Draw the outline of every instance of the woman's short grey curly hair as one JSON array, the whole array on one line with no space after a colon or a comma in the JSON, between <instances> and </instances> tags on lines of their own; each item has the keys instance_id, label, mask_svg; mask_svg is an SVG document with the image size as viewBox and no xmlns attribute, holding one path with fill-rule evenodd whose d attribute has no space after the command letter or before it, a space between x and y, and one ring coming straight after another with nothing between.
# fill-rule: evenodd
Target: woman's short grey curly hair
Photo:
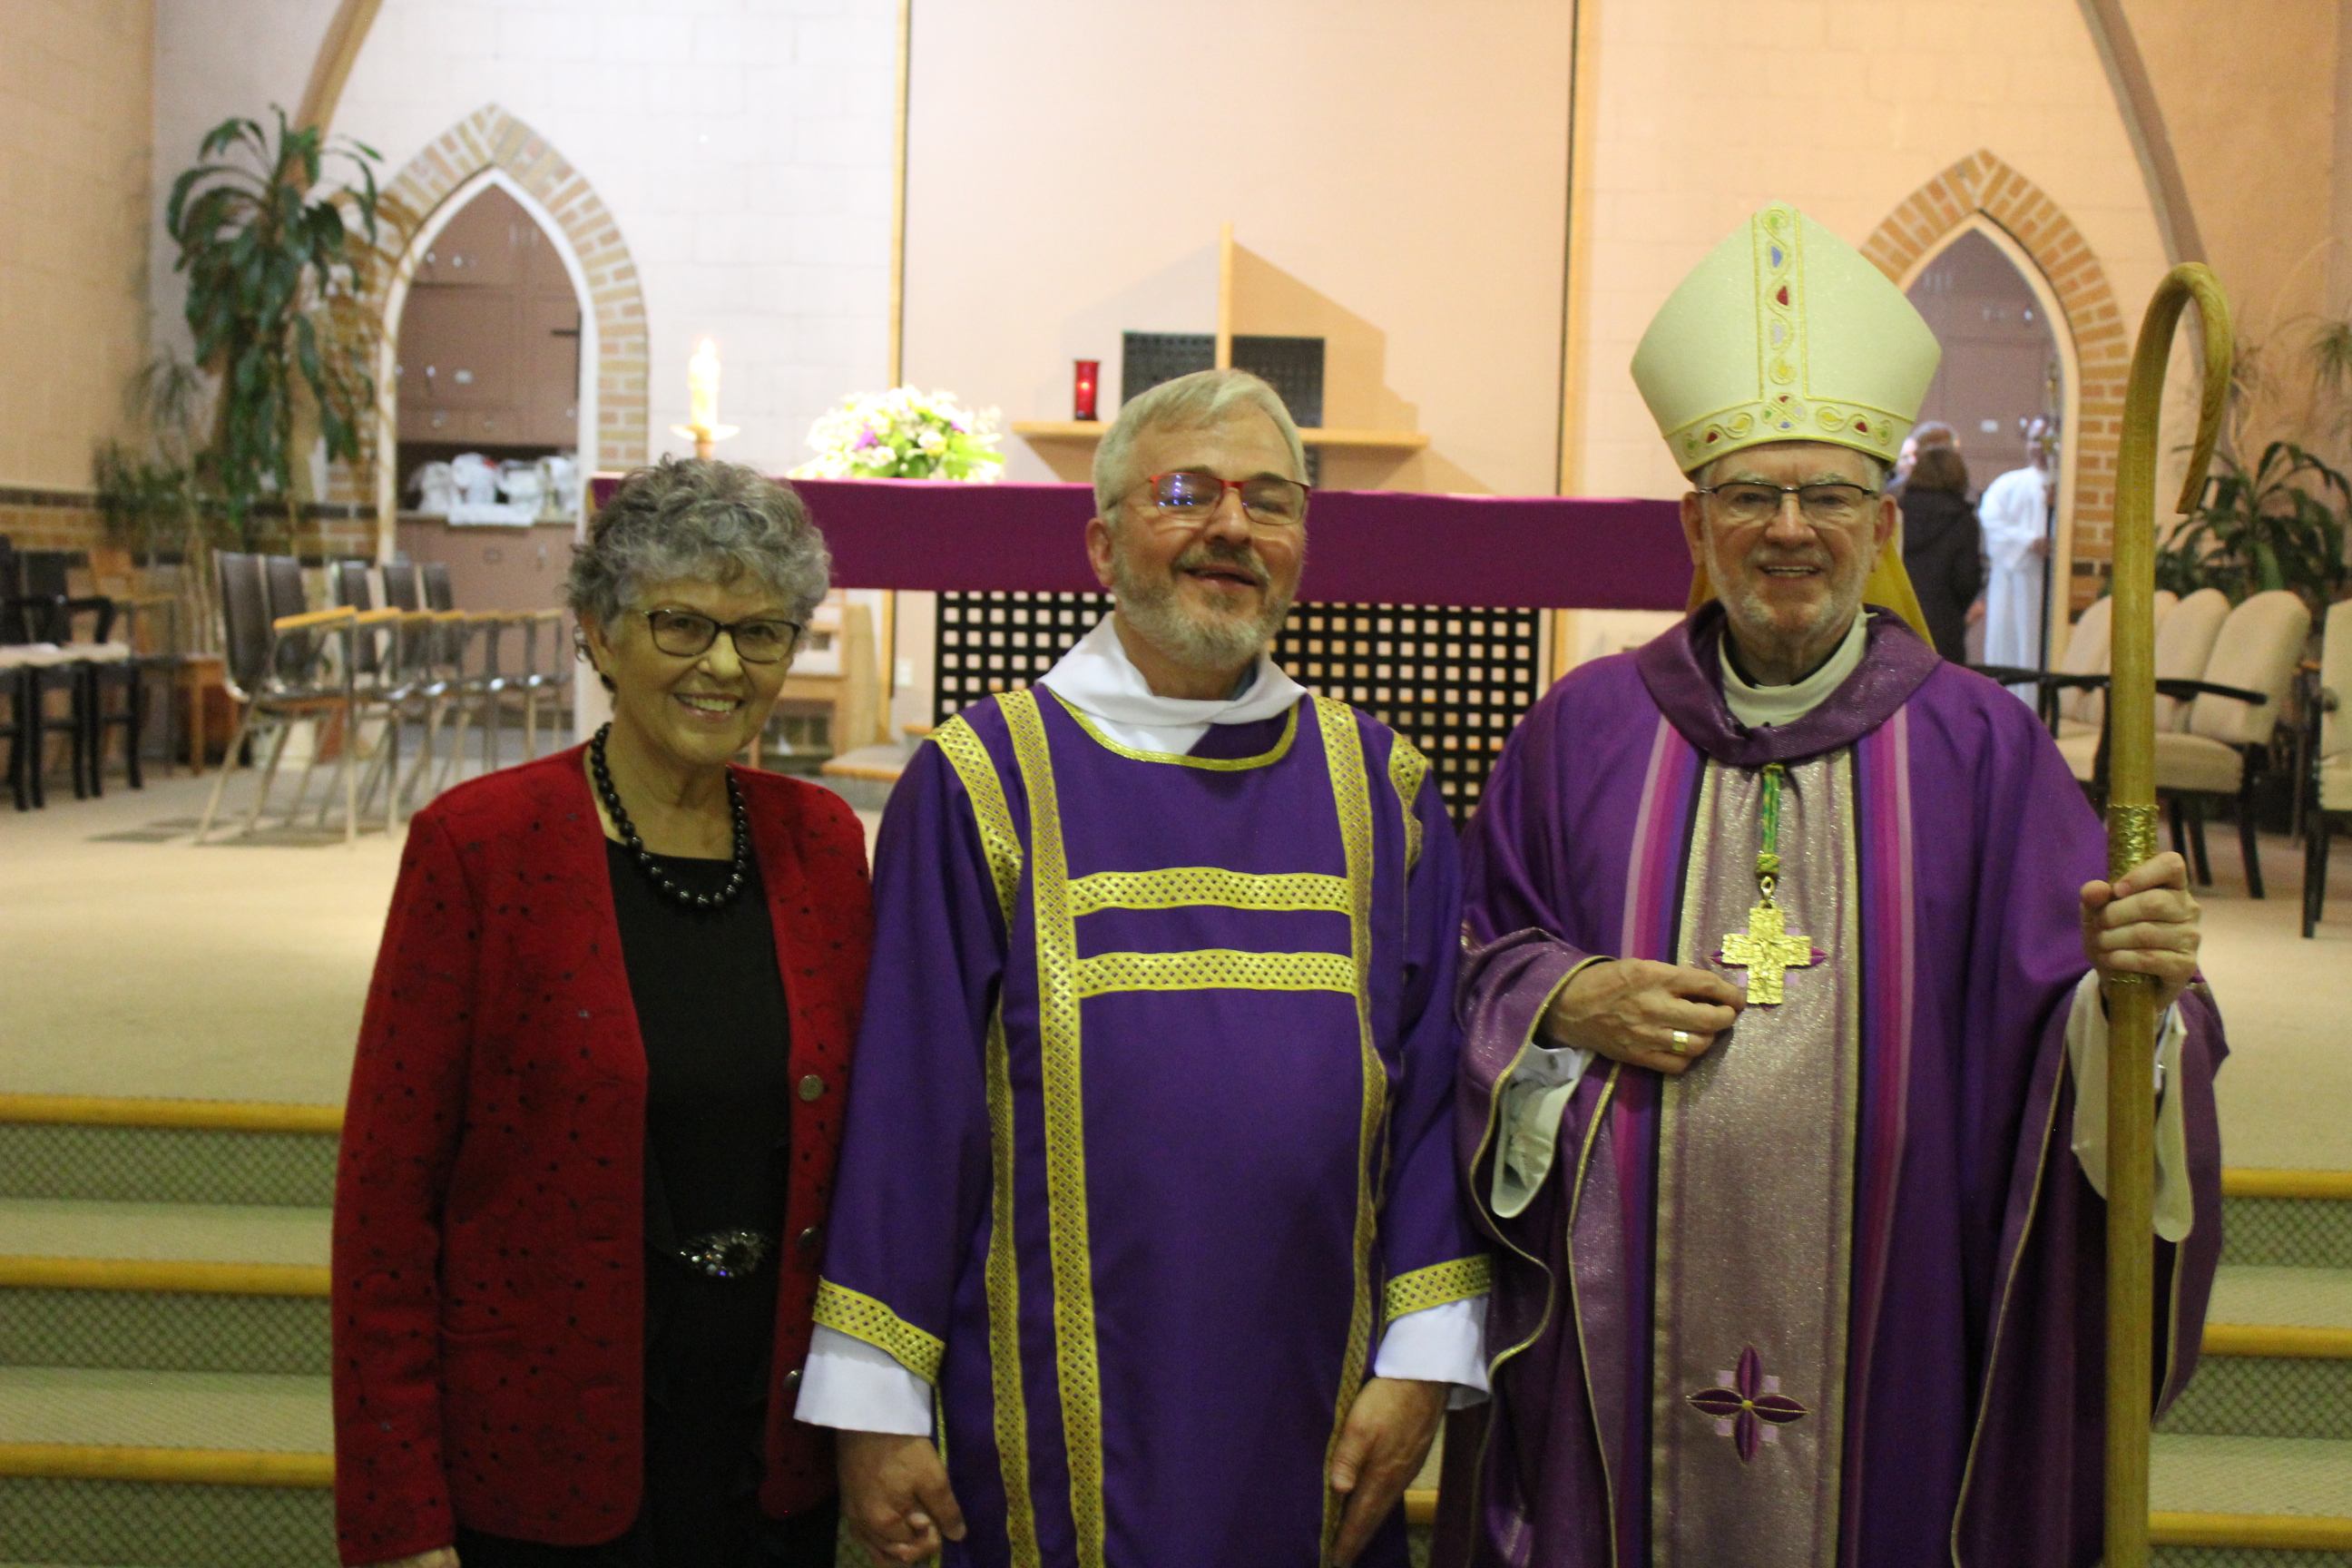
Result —
<instances>
[{"instance_id":1,"label":"woman's short grey curly hair","mask_svg":"<svg viewBox=\"0 0 2352 1568\"><path fill-rule=\"evenodd\" d=\"M631 472L590 522L586 541L575 550L567 582L567 599L575 616L591 616L608 627L636 603L646 584L684 579L731 585L748 579L773 590L785 603L790 619L804 624L829 587L830 556L803 501L790 486L741 465L702 458L664 458L657 465Z\"/></svg>"},{"instance_id":2,"label":"woman's short grey curly hair","mask_svg":"<svg viewBox=\"0 0 2352 1568\"><path fill-rule=\"evenodd\" d=\"M1199 429L1217 426L1240 409L1254 407L1270 417L1290 452L1294 477L1304 482L1307 473L1305 450L1297 427L1276 390L1260 377L1238 369L1213 369L1189 374L1154 386L1129 400L1098 447L1091 472L1098 517L1116 525L1119 501L1146 478L1133 456L1134 442L1149 428Z\"/></svg>"}]
</instances>

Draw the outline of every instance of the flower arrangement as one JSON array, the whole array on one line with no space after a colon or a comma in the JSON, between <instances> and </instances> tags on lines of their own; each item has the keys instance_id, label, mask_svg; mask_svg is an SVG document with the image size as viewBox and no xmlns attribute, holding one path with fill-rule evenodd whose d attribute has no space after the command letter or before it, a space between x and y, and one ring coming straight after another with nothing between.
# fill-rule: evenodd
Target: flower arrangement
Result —
<instances>
[{"instance_id":1,"label":"flower arrangement","mask_svg":"<svg viewBox=\"0 0 2352 1568\"><path fill-rule=\"evenodd\" d=\"M997 453L996 410L967 411L946 391L926 394L908 385L881 393L853 395L814 424L809 440L818 456L792 471L793 478L866 478L934 479L989 483L1001 476L1004 459Z\"/></svg>"}]
</instances>

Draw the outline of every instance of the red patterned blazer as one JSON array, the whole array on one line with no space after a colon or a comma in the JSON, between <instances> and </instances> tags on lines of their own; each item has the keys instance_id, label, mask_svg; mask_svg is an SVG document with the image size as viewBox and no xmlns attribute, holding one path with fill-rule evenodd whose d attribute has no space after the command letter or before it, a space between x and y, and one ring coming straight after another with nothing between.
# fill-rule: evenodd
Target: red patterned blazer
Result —
<instances>
[{"instance_id":1,"label":"red patterned blazer","mask_svg":"<svg viewBox=\"0 0 2352 1568\"><path fill-rule=\"evenodd\" d=\"M610 888L604 838L577 748L453 788L413 818L362 1027L342 1142L334 1217L332 1290L339 1538L345 1563L376 1563L450 1544L457 1525L555 1544L592 1544L619 1535L636 1517L642 1483L644 1055ZM823 1500L835 1488L829 1434L791 1419L812 1313L870 935L870 898L862 825L831 792L773 773L739 770L791 1017L791 1157L761 1505L778 1518Z\"/></svg>"}]
</instances>

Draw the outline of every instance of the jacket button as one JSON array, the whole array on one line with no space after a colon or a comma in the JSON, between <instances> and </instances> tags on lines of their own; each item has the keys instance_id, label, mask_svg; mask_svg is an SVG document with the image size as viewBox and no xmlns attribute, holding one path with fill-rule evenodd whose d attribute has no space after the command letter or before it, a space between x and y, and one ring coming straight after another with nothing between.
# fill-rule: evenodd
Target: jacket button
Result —
<instances>
[{"instance_id":1,"label":"jacket button","mask_svg":"<svg viewBox=\"0 0 2352 1568\"><path fill-rule=\"evenodd\" d=\"M802 1231L796 1239L798 1247L804 1251L813 1250L820 1240L822 1226L814 1225Z\"/></svg>"},{"instance_id":2,"label":"jacket button","mask_svg":"<svg viewBox=\"0 0 2352 1568\"><path fill-rule=\"evenodd\" d=\"M802 1372L797 1368L786 1373L784 1380L784 1386L787 1391L796 1391L802 1381Z\"/></svg>"},{"instance_id":3,"label":"jacket button","mask_svg":"<svg viewBox=\"0 0 2352 1568\"><path fill-rule=\"evenodd\" d=\"M824 1095L826 1087L823 1078L814 1074L808 1074L801 1079L798 1086L799 1097L804 1101L814 1101Z\"/></svg>"}]
</instances>

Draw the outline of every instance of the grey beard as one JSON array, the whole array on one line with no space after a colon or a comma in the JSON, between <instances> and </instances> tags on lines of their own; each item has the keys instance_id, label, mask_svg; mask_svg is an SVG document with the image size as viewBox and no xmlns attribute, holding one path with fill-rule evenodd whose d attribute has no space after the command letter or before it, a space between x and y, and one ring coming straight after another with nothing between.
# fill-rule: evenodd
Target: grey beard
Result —
<instances>
[{"instance_id":1,"label":"grey beard","mask_svg":"<svg viewBox=\"0 0 2352 1568\"><path fill-rule=\"evenodd\" d=\"M1249 620L1201 616L1189 613L1178 604L1173 580L1145 584L1135 575L1123 553L1114 551L1112 565L1113 589L1120 611L1141 637L1177 663L1193 668L1220 668L1253 658L1279 629L1289 609L1289 601L1269 595L1260 615Z\"/></svg>"}]
</instances>

